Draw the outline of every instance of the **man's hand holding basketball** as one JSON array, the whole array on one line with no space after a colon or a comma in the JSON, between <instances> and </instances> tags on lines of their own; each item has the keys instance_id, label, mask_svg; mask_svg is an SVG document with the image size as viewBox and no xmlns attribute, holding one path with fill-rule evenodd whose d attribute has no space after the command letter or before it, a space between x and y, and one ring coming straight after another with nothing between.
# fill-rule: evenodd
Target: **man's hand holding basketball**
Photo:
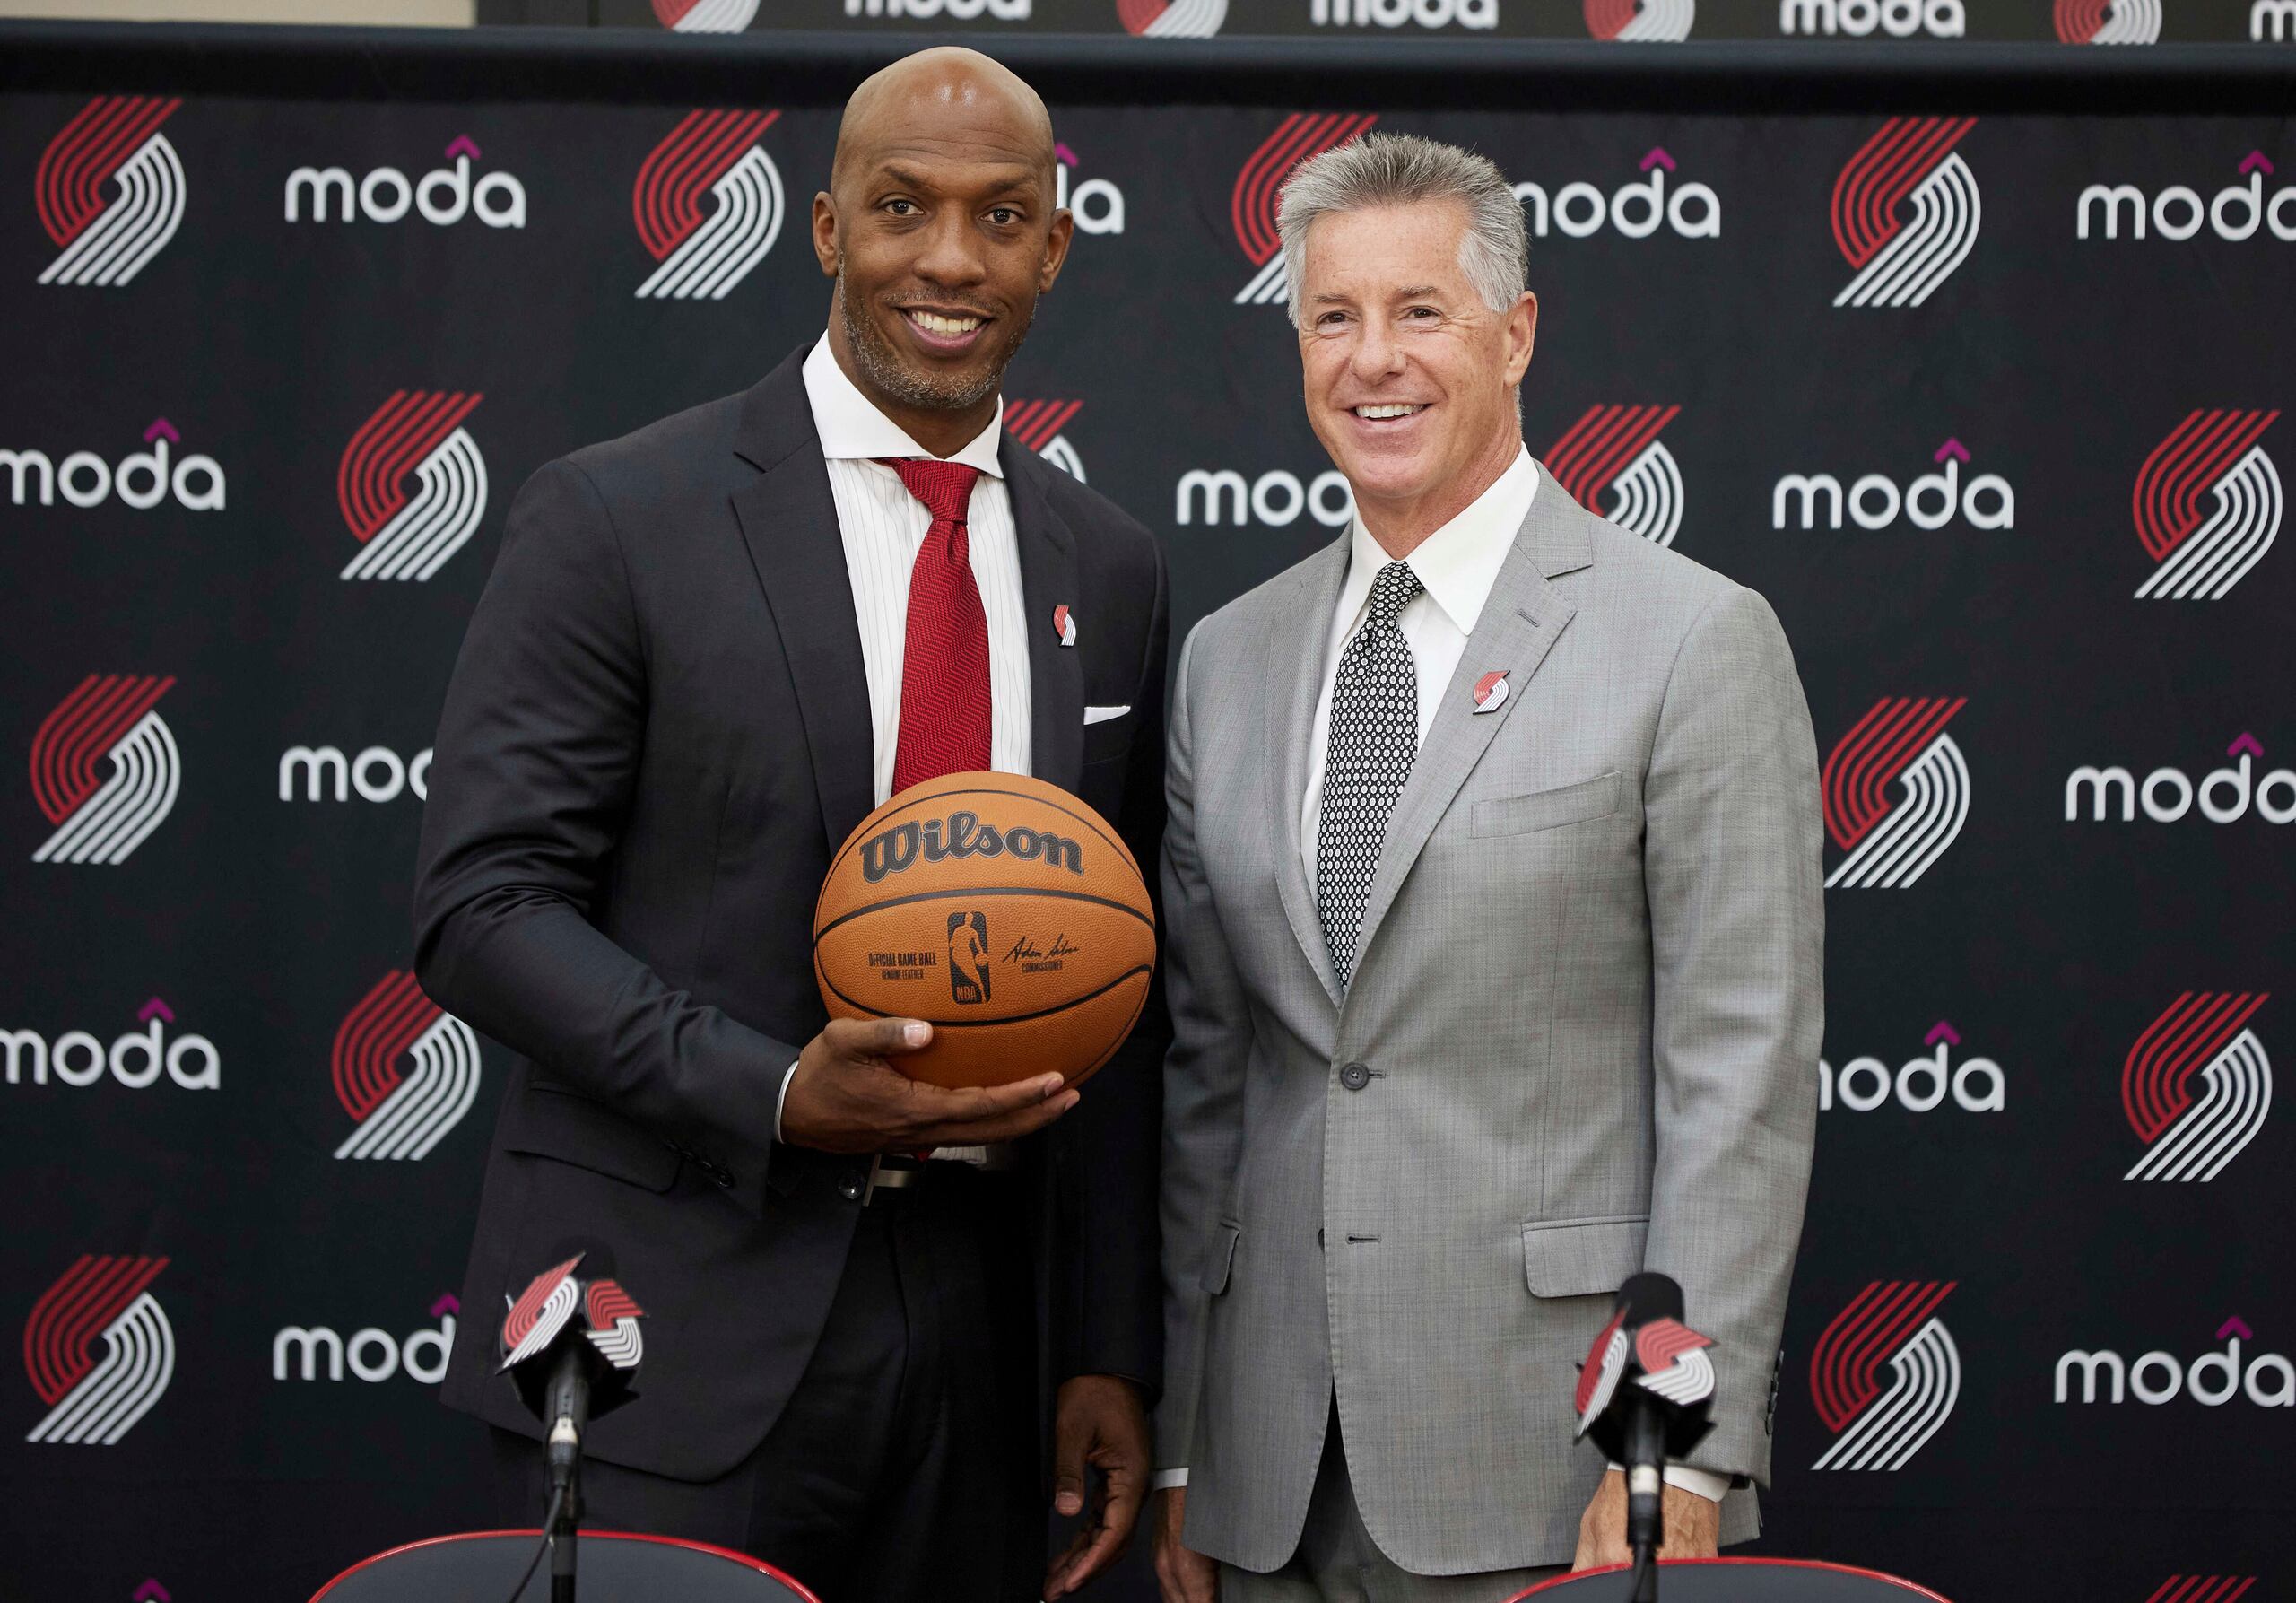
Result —
<instances>
[{"instance_id":1,"label":"man's hand holding basketball","mask_svg":"<svg viewBox=\"0 0 2296 1603\"><path fill-rule=\"evenodd\" d=\"M1056 1074L986 1088L945 1089L912 1080L893 1066L893 1059L929 1044L933 1026L917 1019L832 1020L804 1048L781 1108L781 1137L787 1144L839 1153L918 1152L938 1146L986 1145L1013 1140L1050 1124L1075 1105L1081 1094Z\"/></svg>"}]
</instances>

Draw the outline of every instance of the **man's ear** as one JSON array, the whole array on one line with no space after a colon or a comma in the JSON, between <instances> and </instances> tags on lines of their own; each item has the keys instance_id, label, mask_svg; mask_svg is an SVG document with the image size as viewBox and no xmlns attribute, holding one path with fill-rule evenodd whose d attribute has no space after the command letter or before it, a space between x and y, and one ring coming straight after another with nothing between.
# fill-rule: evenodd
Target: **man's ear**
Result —
<instances>
[{"instance_id":1,"label":"man's ear","mask_svg":"<svg viewBox=\"0 0 2296 1603\"><path fill-rule=\"evenodd\" d=\"M839 257L838 219L833 200L827 191L816 193L813 203L812 232L813 248L824 276L836 277Z\"/></svg>"},{"instance_id":2,"label":"man's ear","mask_svg":"<svg viewBox=\"0 0 2296 1603\"><path fill-rule=\"evenodd\" d=\"M1037 290L1039 294L1049 292L1062 270L1073 239L1074 219L1070 209L1064 207L1056 212L1049 231L1043 267L1040 271Z\"/></svg>"},{"instance_id":3,"label":"man's ear","mask_svg":"<svg viewBox=\"0 0 2296 1603\"><path fill-rule=\"evenodd\" d=\"M1536 294L1526 290L1507 315L1507 377L1509 384L1519 383L1527 369L1535 348L1538 306Z\"/></svg>"}]
</instances>

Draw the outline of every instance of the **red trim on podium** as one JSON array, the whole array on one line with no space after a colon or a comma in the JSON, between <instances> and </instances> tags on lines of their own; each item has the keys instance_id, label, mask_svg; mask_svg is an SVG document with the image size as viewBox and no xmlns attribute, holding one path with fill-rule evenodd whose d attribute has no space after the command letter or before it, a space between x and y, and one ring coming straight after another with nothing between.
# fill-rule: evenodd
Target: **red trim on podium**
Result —
<instances>
[{"instance_id":1,"label":"red trim on podium","mask_svg":"<svg viewBox=\"0 0 2296 1603\"><path fill-rule=\"evenodd\" d=\"M578 1533L582 1540L606 1539L676 1546L730 1560L768 1576L792 1590L806 1603L822 1603L815 1594L794 1577L770 1564L745 1554L708 1543L653 1534L584 1529ZM404 1553L447 1544L498 1538L522 1538L538 1542L543 1535L539 1529L465 1532L422 1539L371 1555L345 1569L314 1594L309 1603L319 1603L344 1581L369 1567Z\"/></svg>"},{"instance_id":2,"label":"red trim on podium","mask_svg":"<svg viewBox=\"0 0 2296 1603\"><path fill-rule=\"evenodd\" d=\"M1668 1569L1691 1565L1715 1565L1823 1570L1885 1583L1930 1603L1952 1603L1944 1596L1902 1578L1871 1570L1822 1561L1742 1556L1722 1556L1709 1558L1660 1560L1660 1568ZM1578 1573L1539 1583L1507 1600L1515 1603L1560 1587L1584 1575L1626 1570L1630 1565L1619 1564Z\"/></svg>"}]
</instances>

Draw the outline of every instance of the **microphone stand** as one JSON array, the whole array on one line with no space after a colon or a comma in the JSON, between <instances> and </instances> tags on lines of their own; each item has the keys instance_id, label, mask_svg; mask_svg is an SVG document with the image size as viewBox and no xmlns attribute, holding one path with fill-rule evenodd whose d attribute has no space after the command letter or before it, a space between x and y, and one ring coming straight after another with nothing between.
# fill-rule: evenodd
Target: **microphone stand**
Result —
<instances>
[{"instance_id":1,"label":"microphone stand","mask_svg":"<svg viewBox=\"0 0 2296 1603\"><path fill-rule=\"evenodd\" d=\"M551 1549L551 1603L576 1603L578 1534L580 1514L580 1456L588 1413L588 1390L583 1343L570 1344L552 1368L547 1392L551 1425L546 1442L546 1459L553 1505L560 1510L556 1523L548 1533Z\"/></svg>"},{"instance_id":2,"label":"microphone stand","mask_svg":"<svg viewBox=\"0 0 2296 1603\"><path fill-rule=\"evenodd\" d=\"M1625 1470L1627 1487L1626 1534L1634 1562L1628 1597L1630 1603L1657 1603L1657 1552L1663 1540L1663 1465L1665 1460L1665 1422L1654 1400L1638 1396L1632 1404L1626 1428Z\"/></svg>"},{"instance_id":3,"label":"microphone stand","mask_svg":"<svg viewBox=\"0 0 2296 1603\"><path fill-rule=\"evenodd\" d=\"M551 1536L551 1603L576 1603L579 1494L578 1461L567 1478L568 1494L563 1510Z\"/></svg>"}]
</instances>

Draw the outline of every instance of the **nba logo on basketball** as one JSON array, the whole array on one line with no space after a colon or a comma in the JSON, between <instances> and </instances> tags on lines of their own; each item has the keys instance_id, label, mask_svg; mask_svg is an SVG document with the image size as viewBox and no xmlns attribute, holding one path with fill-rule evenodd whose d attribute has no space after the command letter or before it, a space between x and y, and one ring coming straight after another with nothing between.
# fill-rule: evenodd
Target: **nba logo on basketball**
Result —
<instances>
[{"instance_id":1,"label":"nba logo on basketball","mask_svg":"<svg viewBox=\"0 0 2296 1603\"><path fill-rule=\"evenodd\" d=\"M986 915L978 910L953 912L948 915L948 968L953 1001L965 1005L978 1005L989 1001L991 983Z\"/></svg>"}]
</instances>

